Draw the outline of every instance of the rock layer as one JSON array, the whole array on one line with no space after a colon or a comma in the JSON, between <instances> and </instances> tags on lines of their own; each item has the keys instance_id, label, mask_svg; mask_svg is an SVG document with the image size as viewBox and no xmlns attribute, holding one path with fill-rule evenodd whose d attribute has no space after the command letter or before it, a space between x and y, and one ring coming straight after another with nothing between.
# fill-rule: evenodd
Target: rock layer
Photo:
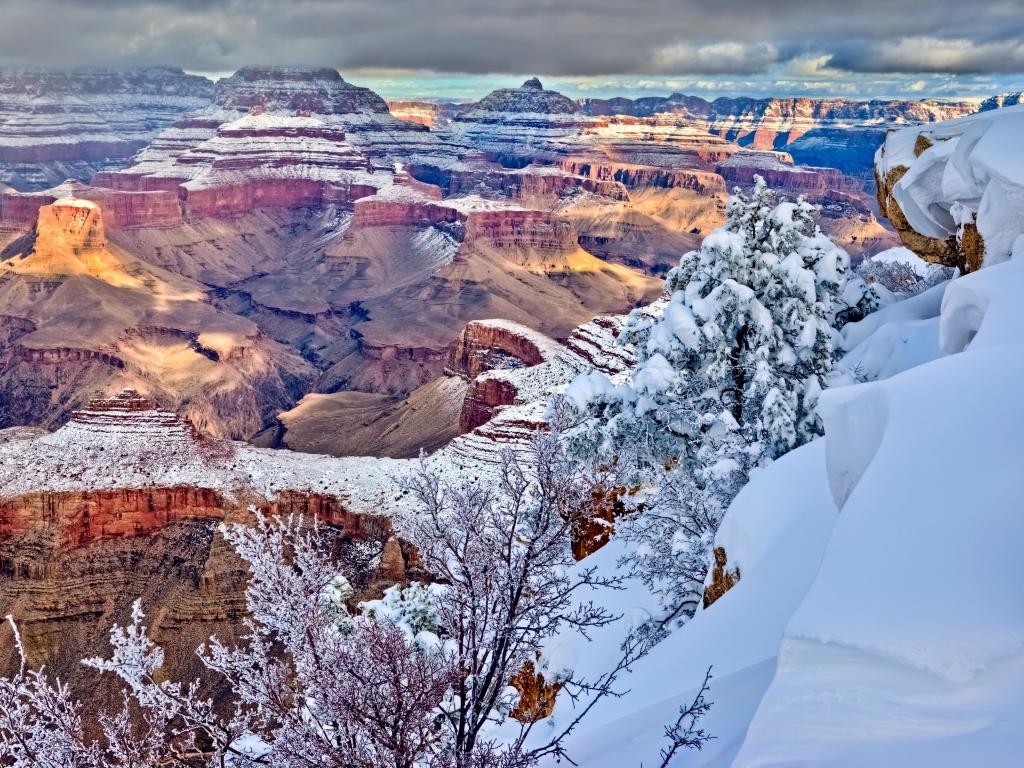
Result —
<instances>
[{"instance_id":1,"label":"rock layer","mask_svg":"<svg viewBox=\"0 0 1024 768\"><path fill-rule=\"evenodd\" d=\"M158 132L189 111L208 105L214 87L208 80L166 67L119 72L95 69L64 71L40 69L0 69L0 179L22 190L42 189L72 177L86 182L94 172L123 164Z\"/></svg>"}]
</instances>

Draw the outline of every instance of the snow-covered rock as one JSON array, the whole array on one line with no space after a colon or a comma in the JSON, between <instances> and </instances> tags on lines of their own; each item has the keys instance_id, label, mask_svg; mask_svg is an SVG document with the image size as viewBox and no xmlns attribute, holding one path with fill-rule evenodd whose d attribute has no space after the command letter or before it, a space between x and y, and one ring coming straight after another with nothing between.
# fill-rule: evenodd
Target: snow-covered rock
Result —
<instances>
[{"instance_id":1,"label":"snow-covered rock","mask_svg":"<svg viewBox=\"0 0 1024 768\"><path fill-rule=\"evenodd\" d=\"M65 71L36 68L0 69L0 181L8 182L20 190L41 189L73 177L86 182L94 172L122 165L161 130L188 112L208 105L214 85L205 78L169 68L153 68L120 72L100 69L84 69Z\"/></svg>"},{"instance_id":2,"label":"snow-covered rock","mask_svg":"<svg viewBox=\"0 0 1024 768\"><path fill-rule=\"evenodd\" d=\"M1024 154L1019 146L1024 134L1024 106L1018 105L924 126L906 128L890 133L876 155L876 173L879 183L880 202L908 246L926 258L971 270L1005 261L1018 249L1024 250L1024 240L1018 240L1024 233Z\"/></svg>"}]
</instances>

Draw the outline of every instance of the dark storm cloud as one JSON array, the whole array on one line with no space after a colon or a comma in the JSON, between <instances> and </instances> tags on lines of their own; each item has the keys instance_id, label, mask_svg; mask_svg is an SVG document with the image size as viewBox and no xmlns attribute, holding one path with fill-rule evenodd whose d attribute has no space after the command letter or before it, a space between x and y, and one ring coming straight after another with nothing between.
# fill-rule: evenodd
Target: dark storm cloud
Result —
<instances>
[{"instance_id":1,"label":"dark storm cloud","mask_svg":"<svg viewBox=\"0 0 1024 768\"><path fill-rule=\"evenodd\" d=\"M427 69L465 73L518 72L564 75L649 74L746 75L814 62L821 68L869 72L1024 73L1024 3L957 0L851 0L814 4L801 0L425 0L154 0L139 3L122 0L0 0L0 62L115 66L173 64L194 70L227 71L249 63L323 64L344 68Z\"/></svg>"}]
</instances>

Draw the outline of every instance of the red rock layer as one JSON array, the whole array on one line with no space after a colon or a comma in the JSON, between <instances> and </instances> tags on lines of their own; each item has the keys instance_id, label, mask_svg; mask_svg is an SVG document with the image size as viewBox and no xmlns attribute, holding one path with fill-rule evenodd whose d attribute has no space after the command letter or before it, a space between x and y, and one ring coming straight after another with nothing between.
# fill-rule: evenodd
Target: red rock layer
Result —
<instances>
[{"instance_id":1,"label":"red rock layer","mask_svg":"<svg viewBox=\"0 0 1024 768\"><path fill-rule=\"evenodd\" d=\"M183 520L210 519L219 520L224 518L224 501L217 492L203 488L175 487L163 488L103 490L28 494L0 501L0 539L26 532L33 526L44 526L68 548L83 547L104 539L146 535Z\"/></svg>"},{"instance_id":2,"label":"red rock layer","mask_svg":"<svg viewBox=\"0 0 1024 768\"><path fill-rule=\"evenodd\" d=\"M52 189L33 193L5 191L0 200L0 229L12 231L27 231L35 225L39 209L54 202L59 198L71 196L97 203L103 211L104 222L110 227L127 229L138 228L161 228L177 226L183 223L182 211L176 191L135 191L110 189L70 182Z\"/></svg>"},{"instance_id":3,"label":"red rock layer","mask_svg":"<svg viewBox=\"0 0 1024 768\"><path fill-rule=\"evenodd\" d=\"M754 184L754 176L763 176L769 187L790 195L803 195L814 198L825 195L831 191L847 192L860 192L860 185L856 180L846 176L838 169L800 166L786 167L759 167L755 165L741 165L721 164L718 170L725 182L731 186L735 185L748 186Z\"/></svg>"},{"instance_id":4,"label":"red rock layer","mask_svg":"<svg viewBox=\"0 0 1024 768\"><path fill-rule=\"evenodd\" d=\"M342 531L349 537L385 540L392 535L392 526L389 518L381 515L371 515L352 512L339 497L327 494L292 491L282 491L270 502L262 506L265 512L272 515L301 515L310 520L315 518L325 524Z\"/></svg>"},{"instance_id":5,"label":"red rock layer","mask_svg":"<svg viewBox=\"0 0 1024 768\"><path fill-rule=\"evenodd\" d=\"M527 334L519 331L511 324L505 324L486 321L475 321L467 324L453 343L449 354L448 367L451 372L473 379L486 371L496 367L494 353L499 352L512 357L528 366L537 365L545 361L546 357L537 340L537 334Z\"/></svg>"},{"instance_id":6,"label":"red rock layer","mask_svg":"<svg viewBox=\"0 0 1024 768\"><path fill-rule=\"evenodd\" d=\"M514 384L502 379L485 377L471 382L470 387L464 399L459 421L460 433L467 433L491 421L500 407L515 403L518 391Z\"/></svg>"},{"instance_id":7,"label":"red rock layer","mask_svg":"<svg viewBox=\"0 0 1024 768\"><path fill-rule=\"evenodd\" d=\"M648 166L586 158L570 158L560 163L563 169L571 173L590 178L621 183L628 188L643 187L672 188L688 189L707 196L727 193L726 185L721 176L715 173L696 170Z\"/></svg>"},{"instance_id":8,"label":"red rock layer","mask_svg":"<svg viewBox=\"0 0 1024 768\"><path fill-rule=\"evenodd\" d=\"M464 242L468 245L478 245L512 253L518 250L528 249L543 257L575 252L579 247L575 230L570 222L556 214L544 211L505 209L503 210L474 212L467 218Z\"/></svg>"},{"instance_id":9,"label":"red rock layer","mask_svg":"<svg viewBox=\"0 0 1024 768\"><path fill-rule=\"evenodd\" d=\"M436 203L426 197L388 198L370 196L364 199L356 200L353 206L354 212L352 223L354 228L365 227L432 225L444 223L454 223L463 217L453 208Z\"/></svg>"}]
</instances>

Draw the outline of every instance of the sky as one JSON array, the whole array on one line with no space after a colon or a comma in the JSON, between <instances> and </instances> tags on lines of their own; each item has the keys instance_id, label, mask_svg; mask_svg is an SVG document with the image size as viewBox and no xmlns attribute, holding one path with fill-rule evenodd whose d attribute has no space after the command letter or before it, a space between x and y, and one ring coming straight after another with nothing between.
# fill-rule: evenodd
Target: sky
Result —
<instances>
[{"instance_id":1,"label":"sky","mask_svg":"<svg viewBox=\"0 0 1024 768\"><path fill-rule=\"evenodd\" d=\"M571 96L654 95L678 91L700 95L805 95L862 98L982 98L1000 92L1024 89L1024 0L848 0L813 3L802 0L142 0L0 0L0 65L91 66L119 67L169 65L208 75L222 75L249 64L336 66L350 80L393 98L477 99L494 88L515 85L532 74Z\"/></svg>"}]
</instances>

